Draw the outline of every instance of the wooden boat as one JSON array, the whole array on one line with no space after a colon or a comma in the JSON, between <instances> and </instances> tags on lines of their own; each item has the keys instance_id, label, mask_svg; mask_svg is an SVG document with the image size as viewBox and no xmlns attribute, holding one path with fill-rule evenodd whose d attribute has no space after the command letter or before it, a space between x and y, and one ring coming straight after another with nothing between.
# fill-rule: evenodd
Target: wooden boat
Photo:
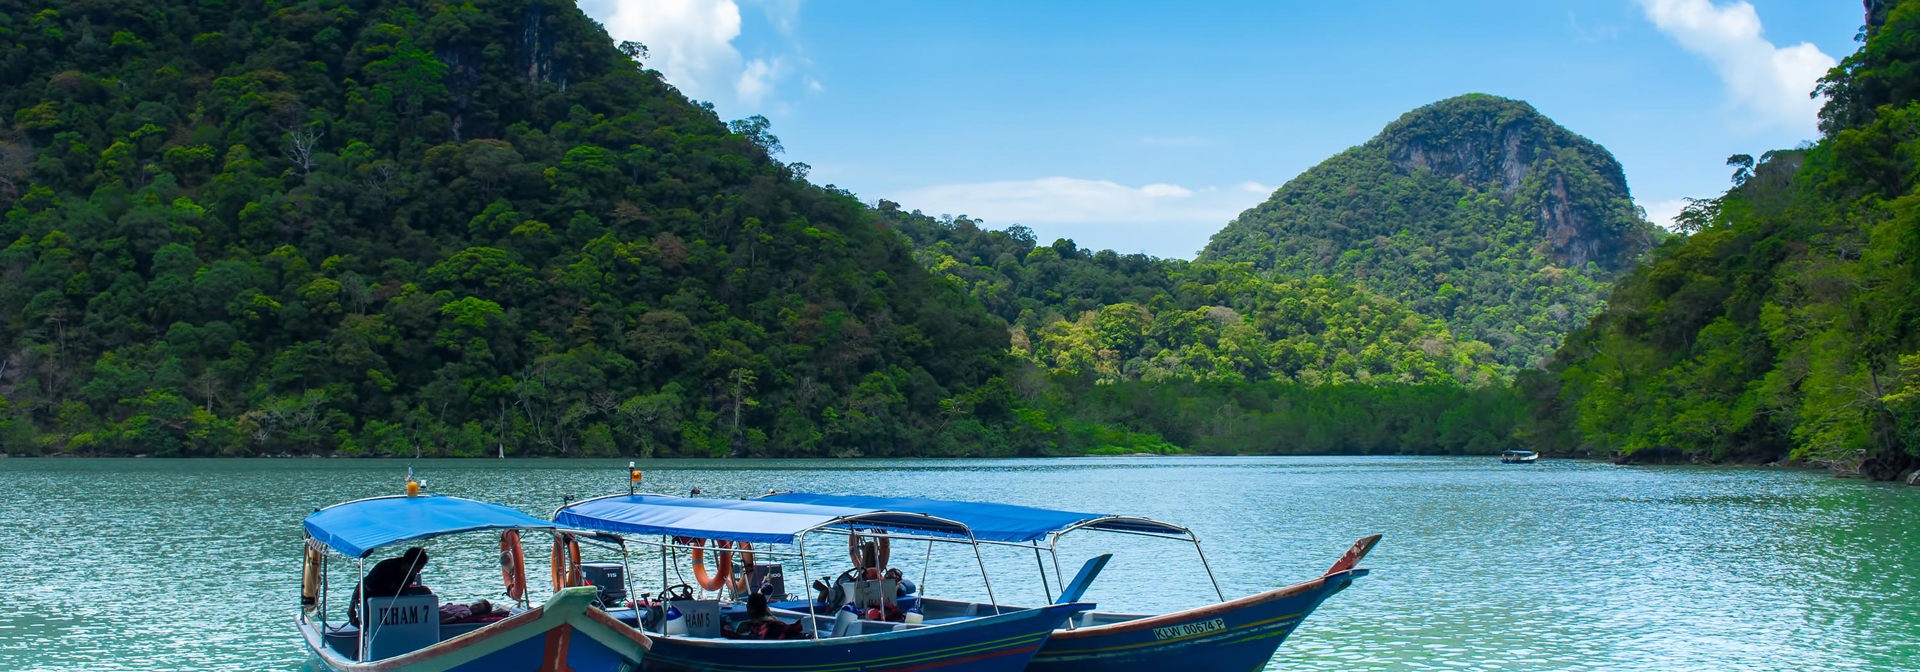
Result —
<instances>
[{"instance_id":1,"label":"wooden boat","mask_svg":"<svg viewBox=\"0 0 1920 672\"><path fill-rule=\"evenodd\" d=\"M1080 613L1054 632L1026 668L1038 672L1193 670L1260 670L1297 626L1325 600L1370 572L1356 567L1381 537L1376 534L1357 541L1333 566L1316 579L1227 601L1213 580L1219 603L1160 615L1129 614L1094 611ZM762 501L849 506L885 510L920 512L969 524L978 538L986 542L1025 546L1053 555L1058 577L1058 538L1065 533L1083 529L1163 538L1191 542L1211 581L1214 577L1196 538L1188 528L1144 518L1072 512L1010 505L909 498L784 493L765 496ZM929 614L948 607L938 600L923 599ZM1085 589L1076 583L1064 584L1063 593Z\"/></svg>"},{"instance_id":2,"label":"wooden boat","mask_svg":"<svg viewBox=\"0 0 1920 672\"><path fill-rule=\"evenodd\" d=\"M296 619L314 669L337 672L441 672L445 671L612 672L633 669L642 662L649 640L592 605L598 593L593 587L560 588L538 607L526 603L524 560L519 541L521 532L556 533L552 524L505 506L454 497L425 495L384 497L348 502L319 510L305 520L307 555L302 580L302 608ZM503 620L443 625L437 595L367 596L358 610L363 628L341 622L350 596L329 596L328 565L336 561L352 562L355 585L366 575L365 560L382 548L456 534L498 532L502 538L503 578L509 593L518 603Z\"/></svg>"},{"instance_id":3,"label":"wooden boat","mask_svg":"<svg viewBox=\"0 0 1920 672\"><path fill-rule=\"evenodd\" d=\"M1539 459L1540 455L1532 451L1512 449L1504 451L1501 455L1501 463L1506 464L1529 464L1534 462Z\"/></svg>"},{"instance_id":4,"label":"wooden boat","mask_svg":"<svg viewBox=\"0 0 1920 672\"><path fill-rule=\"evenodd\" d=\"M757 640L728 638L729 623L743 615L741 608L715 600L673 599L649 610L654 616L632 612L631 620L645 627L652 646L640 670L674 672L800 672L940 670L958 672L1013 672L1025 668L1053 629L1093 605L1069 601L1036 608L1015 608L990 603L970 604L952 614L915 623L876 619L836 604L802 601L774 603L773 615L797 626L798 639ZM728 544L752 544L754 555L798 558L805 577L812 559L804 551L808 535L871 536L897 542L916 540L950 544L971 550L979 563L990 600L992 592L976 542L964 524L925 515L854 508L629 493L564 505L552 518L557 526L615 534L662 549L662 564L669 563L668 554ZM656 614L669 608L689 615L685 633L671 630ZM872 595L892 596L894 584L871 580ZM693 598L690 586L669 586L664 592L686 589L680 598ZM861 595L858 581L848 593ZM695 577L703 577L704 569L696 564ZM662 585L670 581L663 565Z\"/></svg>"}]
</instances>

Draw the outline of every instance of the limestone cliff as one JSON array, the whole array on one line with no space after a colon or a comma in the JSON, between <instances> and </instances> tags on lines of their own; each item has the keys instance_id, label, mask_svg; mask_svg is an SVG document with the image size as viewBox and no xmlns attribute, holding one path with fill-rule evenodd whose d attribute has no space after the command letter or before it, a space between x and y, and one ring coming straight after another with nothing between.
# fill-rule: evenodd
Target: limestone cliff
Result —
<instances>
[{"instance_id":1,"label":"limestone cliff","mask_svg":"<svg viewBox=\"0 0 1920 672\"><path fill-rule=\"evenodd\" d=\"M1608 281L1654 243L1658 231L1633 207L1621 166L1604 148L1562 127L1524 102L1472 93L1409 111L1373 138L1306 171L1217 233L1201 255L1203 259L1246 262L1289 276L1325 275L1355 281L1455 324L1455 332L1492 343L1509 364L1530 365L1599 307Z\"/></svg>"}]
</instances>

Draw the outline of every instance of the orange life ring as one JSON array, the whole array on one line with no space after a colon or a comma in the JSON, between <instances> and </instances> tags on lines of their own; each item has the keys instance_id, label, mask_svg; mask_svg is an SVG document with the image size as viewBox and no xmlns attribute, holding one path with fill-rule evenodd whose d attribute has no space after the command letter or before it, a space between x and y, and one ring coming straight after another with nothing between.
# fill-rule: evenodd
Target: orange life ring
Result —
<instances>
[{"instance_id":1,"label":"orange life ring","mask_svg":"<svg viewBox=\"0 0 1920 672\"><path fill-rule=\"evenodd\" d=\"M890 554L890 538L886 536L875 536L876 548L876 558L877 568L884 568L889 566ZM857 533L849 535L849 550L852 562L855 567L864 568L860 547L863 537Z\"/></svg>"},{"instance_id":2,"label":"orange life ring","mask_svg":"<svg viewBox=\"0 0 1920 672\"><path fill-rule=\"evenodd\" d=\"M500 546L500 560L502 574L507 596L517 601L524 601L527 587L527 578L525 568L524 550L518 530L506 530L501 533Z\"/></svg>"},{"instance_id":3,"label":"orange life ring","mask_svg":"<svg viewBox=\"0 0 1920 672\"><path fill-rule=\"evenodd\" d=\"M733 542L720 540L714 542L715 548L719 550L716 564L717 572L710 577L704 563L704 546L707 540L694 538L691 542L691 563L695 580L704 590L717 591L728 584L732 574L731 561Z\"/></svg>"},{"instance_id":4,"label":"orange life ring","mask_svg":"<svg viewBox=\"0 0 1920 672\"><path fill-rule=\"evenodd\" d=\"M746 594L751 591L748 583L755 567L755 555L752 551L753 547L750 542L738 542L735 547L741 560L741 572L730 581L728 585L733 594L737 596Z\"/></svg>"},{"instance_id":5,"label":"orange life ring","mask_svg":"<svg viewBox=\"0 0 1920 672\"><path fill-rule=\"evenodd\" d=\"M551 558L551 573L554 589L558 591L568 587L583 585L580 563L580 551L577 539L571 533L562 533L555 536Z\"/></svg>"},{"instance_id":6,"label":"orange life ring","mask_svg":"<svg viewBox=\"0 0 1920 672\"><path fill-rule=\"evenodd\" d=\"M309 539L305 545L304 564L302 578L301 603L303 607L311 607L316 605L319 592L320 576L323 556L315 540Z\"/></svg>"}]
</instances>

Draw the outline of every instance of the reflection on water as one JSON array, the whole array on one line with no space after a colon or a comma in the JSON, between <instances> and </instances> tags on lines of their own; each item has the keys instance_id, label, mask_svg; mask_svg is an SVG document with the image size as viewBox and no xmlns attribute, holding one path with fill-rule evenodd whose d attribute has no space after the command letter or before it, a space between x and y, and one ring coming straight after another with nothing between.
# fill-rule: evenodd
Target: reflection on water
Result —
<instances>
[{"instance_id":1,"label":"reflection on water","mask_svg":"<svg viewBox=\"0 0 1920 672\"><path fill-rule=\"evenodd\" d=\"M779 489L980 499L1151 516L1192 526L1229 597L1311 578L1361 535L1387 534L1366 564L1375 572L1329 602L1292 636L1269 669L1660 670L1916 669L1920 664L1920 533L1920 489L1831 479L1814 473L1753 469L1633 468L1566 461L1504 467L1487 458L1164 458L1021 461L678 461L643 464L650 489L738 497ZM353 498L398 493L407 462L317 460L248 461L6 460L0 470L0 670L298 669L303 656L290 622L297 605L299 520L315 508ZM1161 540L1083 533L1061 546L1069 574L1089 554L1114 550L1115 559L1087 596L1109 610L1153 612L1205 603L1213 590L1190 547ZM624 489L624 461L413 461L433 491L500 501L545 517L565 496L586 497ZM447 600L490 596L499 590L490 539L436 543L428 579ZM927 559L931 593L984 598L970 555L902 543L893 564L917 568ZM1032 554L1002 548L987 553L993 592L1004 603L1044 601ZM657 585L659 562L651 558L635 563L636 575ZM818 557L843 563L837 538L819 540ZM801 570L789 563L789 586L803 585ZM808 566L815 577L842 567Z\"/></svg>"}]
</instances>

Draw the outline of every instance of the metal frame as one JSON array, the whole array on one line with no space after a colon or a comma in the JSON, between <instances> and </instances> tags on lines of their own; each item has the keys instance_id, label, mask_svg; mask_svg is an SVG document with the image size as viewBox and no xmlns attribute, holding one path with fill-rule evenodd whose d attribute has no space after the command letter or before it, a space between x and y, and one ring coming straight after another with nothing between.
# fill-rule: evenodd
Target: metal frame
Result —
<instances>
[{"instance_id":1,"label":"metal frame","mask_svg":"<svg viewBox=\"0 0 1920 672\"><path fill-rule=\"evenodd\" d=\"M816 533L835 535L859 535L860 523L883 519L913 518L953 527L965 532L966 537L944 536L930 532L922 533L894 531L884 524L878 528L879 534L868 534L898 540L923 540L928 542L928 558L934 542L965 544L973 548L983 583L995 615L1003 613L995 595L980 546L984 544L1023 546L1009 542L978 541L969 526L954 520L913 512L875 511L868 513L833 518L794 533L790 551L754 550L756 554L764 553L780 557L800 557L802 582L811 575L805 544L808 535ZM667 549L693 550L695 546L673 542L674 535L660 535L664 541L656 542L635 539L636 542L661 549L662 569L661 573L662 589L667 588ZM554 512L554 516L570 506L598 500L624 496L619 493L575 501L568 500ZM624 541L621 546L623 569L627 566ZM637 493L631 486L627 496L661 493ZM816 639L819 635L816 627L811 636ZM561 530L580 529L561 526ZM922 584L926 575L923 563ZM620 535L616 533L595 531L604 534Z\"/></svg>"},{"instance_id":2,"label":"metal frame","mask_svg":"<svg viewBox=\"0 0 1920 672\"><path fill-rule=\"evenodd\" d=\"M1066 579L1059 563L1057 546L1061 537L1070 532L1089 528L1100 532L1141 536L1187 542L1193 544L1196 553L1220 602L1227 601L1195 533L1188 527L1142 516L1108 515L1085 520L1048 533L1042 538L1047 540L1044 550L1052 557L1056 580L1065 588ZM1039 557L1039 553L1043 548L1037 539L1029 542L981 541L977 544L1031 548L1035 551L1043 583L1043 591L1051 602L1053 598L1049 587L1045 586L1045 568ZM1101 528L1097 526L1117 521L1130 521L1166 527L1180 533Z\"/></svg>"},{"instance_id":3,"label":"metal frame","mask_svg":"<svg viewBox=\"0 0 1920 672\"><path fill-rule=\"evenodd\" d=\"M334 555L355 560L356 585L364 581L366 572L365 559L380 549L416 542L423 542L445 536L486 531L503 531L507 529L541 531L556 536L567 529L557 526L536 526L456 531L388 543L366 549L366 553L359 556L350 556L315 538L303 529L303 543L315 544L322 549L321 559L321 589L316 612L319 616L317 622L323 637L330 623L327 619L331 593L327 562L328 557ZM358 662L366 662L369 629L362 623L357 632L359 650L354 658ZM345 505L374 500L407 498L409 495L386 495L351 500L316 509L315 513ZM367 596L362 595L363 603ZM601 533L593 532L596 537ZM523 608L526 601L523 596Z\"/></svg>"}]
</instances>

